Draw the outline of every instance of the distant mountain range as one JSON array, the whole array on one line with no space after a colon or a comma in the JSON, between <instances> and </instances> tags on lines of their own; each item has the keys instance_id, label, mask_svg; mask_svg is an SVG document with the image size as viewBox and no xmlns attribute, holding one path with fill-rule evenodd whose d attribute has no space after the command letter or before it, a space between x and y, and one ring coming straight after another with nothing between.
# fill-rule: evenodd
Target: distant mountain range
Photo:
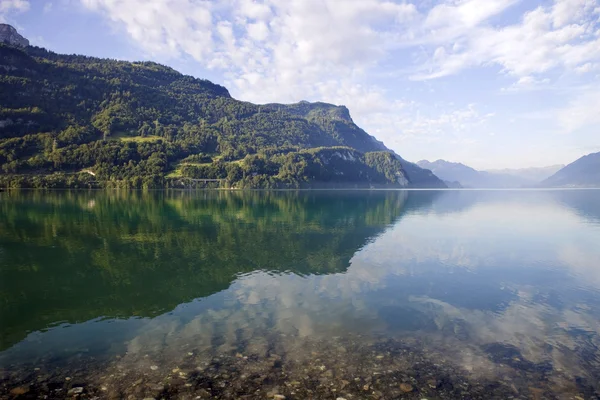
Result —
<instances>
[{"instance_id":1,"label":"distant mountain range","mask_svg":"<svg viewBox=\"0 0 600 400\"><path fill-rule=\"evenodd\" d=\"M545 167L536 167L517 169L494 169L486 170L486 172L499 175L509 175L521 178L528 180L532 182L541 182L545 179L551 176L565 166L564 164L558 164L554 165Z\"/></svg>"},{"instance_id":2,"label":"distant mountain range","mask_svg":"<svg viewBox=\"0 0 600 400\"><path fill-rule=\"evenodd\" d=\"M422 160L417 163L420 167L428 169L441 179L444 180L449 187L456 187L455 182L459 183L461 187L468 188L511 188L534 187L539 185L541 181L558 171L564 165L556 165L547 167L535 168L480 171L461 163L450 162L443 160L439 160L432 162L426 160Z\"/></svg>"},{"instance_id":3,"label":"distant mountain range","mask_svg":"<svg viewBox=\"0 0 600 400\"><path fill-rule=\"evenodd\" d=\"M561 169L557 172L543 181L541 185L545 187L600 187L600 152L585 155L584 156Z\"/></svg>"}]
</instances>

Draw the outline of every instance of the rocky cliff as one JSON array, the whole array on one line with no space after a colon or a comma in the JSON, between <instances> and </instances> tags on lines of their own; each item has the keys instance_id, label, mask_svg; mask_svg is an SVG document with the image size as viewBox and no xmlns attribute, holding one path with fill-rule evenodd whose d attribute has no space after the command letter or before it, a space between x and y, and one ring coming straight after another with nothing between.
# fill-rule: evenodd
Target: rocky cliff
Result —
<instances>
[{"instance_id":1,"label":"rocky cliff","mask_svg":"<svg viewBox=\"0 0 600 400\"><path fill-rule=\"evenodd\" d=\"M29 46L29 41L18 33L16 29L10 25L6 24L0 24L0 43L6 43L10 45L24 47Z\"/></svg>"}]
</instances>

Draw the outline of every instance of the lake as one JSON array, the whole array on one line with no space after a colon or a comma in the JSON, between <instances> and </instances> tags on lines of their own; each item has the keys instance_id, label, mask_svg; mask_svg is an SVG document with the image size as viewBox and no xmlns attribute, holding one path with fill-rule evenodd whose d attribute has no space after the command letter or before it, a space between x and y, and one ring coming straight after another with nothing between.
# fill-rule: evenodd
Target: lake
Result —
<instances>
[{"instance_id":1,"label":"lake","mask_svg":"<svg viewBox=\"0 0 600 400\"><path fill-rule=\"evenodd\" d=\"M25 191L0 193L0 398L79 398L362 399L508 399L588 399L600 397L600 190L429 191L181 192Z\"/></svg>"}]
</instances>

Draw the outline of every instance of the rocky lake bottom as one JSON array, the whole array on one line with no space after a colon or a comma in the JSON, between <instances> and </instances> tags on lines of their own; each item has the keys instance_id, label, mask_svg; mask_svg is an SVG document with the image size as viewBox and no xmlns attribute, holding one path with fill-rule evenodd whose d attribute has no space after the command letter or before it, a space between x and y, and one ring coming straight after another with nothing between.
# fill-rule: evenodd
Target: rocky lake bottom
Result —
<instances>
[{"instance_id":1,"label":"rocky lake bottom","mask_svg":"<svg viewBox=\"0 0 600 400\"><path fill-rule=\"evenodd\" d=\"M465 355L465 350L453 351L451 345L435 343L435 338L408 338L402 339L351 337L335 337L323 340L283 338L265 338L264 343L252 343L236 351L202 353L192 346L182 346L178 354L124 354L105 361L80 353L59 368L30 365L2 370L2 395L8 398L91 398L128 399L172 398L185 399L379 399L484 399L493 398L516 399L572 399L597 397L598 381L574 380L568 371L555 370L550 363L533 363L525 359L515 347L495 345ZM457 367L457 362L469 358L471 368L463 369ZM594 376L600 376L600 370L596 369Z\"/></svg>"}]
</instances>

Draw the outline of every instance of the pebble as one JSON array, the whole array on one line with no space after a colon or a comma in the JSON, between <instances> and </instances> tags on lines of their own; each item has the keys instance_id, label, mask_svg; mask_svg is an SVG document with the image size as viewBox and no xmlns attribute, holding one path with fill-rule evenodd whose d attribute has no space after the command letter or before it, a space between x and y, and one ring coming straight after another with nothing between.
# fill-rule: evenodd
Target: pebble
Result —
<instances>
[{"instance_id":1,"label":"pebble","mask_svg":"<svg viewBox=\"0 0 600 400\"><path fill-rule=\"evenodd\" d=\"M83 387L73 387L68 391L68 395L81 394L83 391L84 390Z\"/></svg>"},{"instance_id":2,"label":"pebble","mask_svg":"<svg viewBox=\"0 0 600 400\"><path fill-rule=\"evenodd\" d=\"M413 387L409 384L405 383L401 383L400 386L400 390L405 393L411 392L413 389Z\"/></svg>"},{"instance_id":3,"label":"pebble","mask_svg":"<svg viewBox=\"0 0 600 400\"><path fill-rule=\"evenodd\" d=\"M531 397L536 400L539 399L541 399L543 396L544 390L540 388L534 387L529 387L529 389L531 393Z\"/></svg>"},{"instance_id":4,"label":"pebble","mask_svg":"<svg viewBox=\"0 0 600 400\"><path fill-rule=\"evenodd\" d=\"M159 392L163 391L164 389L164 385L162 384L149 384L148 387L152 390Z\"/></svg>"},{"instance_id":5,"label":"pebble","mask_svg":"<svg viewBox=\"0 0 600 400\"><path fill-rule=\"evenodd\" d=\"M27 393L29 390L28 388L24 387L18 387L14 388L10 391L11 395L17 396L20 395Z\"/></svg>"},{"instance_id":6,"label":"pebble","mask_svg":"<svg viewBox=\"0 0 600 400\"><path fill-rule=\"evenodd\" d=\"M327 393L328 398L338 400L346 400L343 395L351 396L346 399L357 399L362 396L375 400L394 398L394 396L424 400L418 394L433 393L437 390L442 395L448 394L442 380L436 379L431 371L427 370L423 382L418 382L405 374L394 373L405 367L393 353L378 350L363 355L367 365L364 370L356 371L344 366L345 357L328 357L323 353L319 359L313 358L292 373L283 368L275 374L269 375L268 371L274 360L278 360L281 356L263 354L256 356L253 350L246 350L254 361L250 364L244 361L245 356L241 353L230 352L222 361L215 362L216 358L210 363L203 360L199 362L198 371L204 371L202 375L213 380L213 394L203 388L190 389L196 385L188 382L187 377L191 375L188 365L183 366L184 370L173 366L178 361L161 363L162 367L150 364L153 361L147 358L142 361L143 368L149 368L153 371L164 373L164 385L155 385L138 380L134 384L144 386L126 390L125 397L150 400L142 396L155 396L159 399L164 387L168 388L169 395L175 396L180 394L201 399L211 398L221 392L219 388L240 383L248 386L241 386L250 396L263 394L263 399L286 400L286 396L302 398L309 398ZM125 365L124 370L109 376L115 378L113 383L108 377L109 373L98 382L106 385L99 388L97 395L106 396L112 392L118 393L124 383L129 386L137 377L121 381L121 372L128 371ZM87 396L92 387L70 387L84 382L79 371L74 378L70 377L62 378L68 381L61 390L62 397ZM460 396L460 388L464 386L463 396L470 390L461 379L449 385L452 396ZM25 397L19 393L30 394L34 387L20 386L9 393L15 397ZM534 400L543 396L546 386L539 388L533 387L529 388ZM27 373L35 378L46 373L47 368L43 365L44 373L31 374L33 368L27 368ZM503 383L508 394L514 386L506 378ZM318 388L309 389L303 382L314 382L318 382ZM182 351L183 355L202 355L201 351L188 352ZM0 392L0 399L12 388L6 386ZM268 392L264 392L267 378L272 389ZM256 379L249 373L254 372L254 366L258 371ZM139 373L149 376L155 375L144 370ZM239 366L253 367L252 370L239 369ZM411 361L419 373L418 362ZM575 400L583 400L583 397L571 397ZM172 367L172 373L168 373L168 367ZM189 363L196 358L187 358ZM288 393L287 395L279 394L278 391ZM241 374L242 370L249 375Z\"/></svg>"}]
</instances>

